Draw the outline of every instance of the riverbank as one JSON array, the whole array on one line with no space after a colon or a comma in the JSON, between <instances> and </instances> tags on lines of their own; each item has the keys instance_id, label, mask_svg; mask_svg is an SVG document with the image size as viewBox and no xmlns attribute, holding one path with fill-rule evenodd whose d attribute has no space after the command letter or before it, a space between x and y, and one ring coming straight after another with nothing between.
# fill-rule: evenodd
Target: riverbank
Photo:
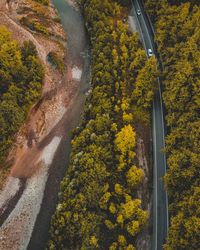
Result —
<instances>
[{"instance_id":1,"label":"riverbank","mask_svg":"<svg viewBox=\"0 0 200 250\"><path fill-rule=\"evenodd\" d=\"M47 61L46 58L48 54L51 50L55 51L61 58L64 58L66 54L66 50L56 41L49 38L49 37L39 33L33 33L25 27L21 25L18 20L21 14L17 14L17 10L22 7L20 7L21 1L18 1L17 5L12 1L10 1L10 6L6 5L4 0L1 0L0 9L0 23L5 26L12 35L12 39L18 40L22 45L24 41L31 40L35 45L37 49L39 57L43 64L45 68L45 78L42 91L42 95L36 106L37 110L32 107L29 113L26 123L24 124L16 135L16 142L11 149L8 158L10 168L20 156L23 152L27 150L28 146L34 143L34 139L44 136L45 127L49 124L52 116L52 112L48 113L45 108L48 104L44 102L44 98L48 99L48 97L57 84L57 82L61 82L63 76L56 70L56 72ZM6 169L2 168L0 170L0 189L2 188L6 180L9 173L9 168ZM64 40L65 35L64 31L60 23L59 28L61 36ZM51 11L53 11L53 7L50 7ZM56 23L56 28L58 25Z\"/></svg>"},{"instance_id":2,"label":"riverbank","mask_svg":"<svg viewBox=\"0 0 200 250\"><path fill-rule=\"evenodd\" d=\"M85 1L85 22L91 36L92 58L92 91L86 101L82 121L78 129L74 130L72 141L72 151L70 161L70 166L61 185L57 207L51 222L51 237L48 243L48 249L79 249L83 248L88 249L128 248L133 249L133 243L137 249L148 249L150 241L149 228L143 233L139 233L146 225L148 214L146 210L150 211L151 193L148 189L152 182L151 173L151 159L150 126L145 127L143 122L139 122L137 118L142 116L150 121L150 114L141 109L139 100L134 107L138 97L135 90L138 82L135 81L136 76L143 76L143 67L147 62L145 52L141 48L137 34L131 35L126 24L128 8L124 9L117 5L115 1Z\"/></svg>"},{"instance_id":3,"label":"riverbank","mask_svg":"<svg viewBox=\"0 0 200 250\"><path fill-rule=\"evenodd\" d=\"M70 130L66 132L66 126L73 122L68 117L74 118L70 114L72 113L75 100L77 101L78 92L80 89L80 81L84 81L82 73L85 67L83 58L77 56L75 61L72 53L68 53L65 61L67 68L63 75L56 70L47 62L46 57L51 49L55 50L61 57L65 57L65 52L58 42L47 37L41 34L33 33L24 27L20 25L16 11L20 7L11 2L9 7L1 0L0 13L1 11L0 23L6 26L8 30L12 33L12 37L22 43L26 40L30 40L34 42L38 51L39 56L43 63L46 70L41 99L31 108L27 121L16 135L16 142L10 152L8 159L12 162L10 174L7 180L7 185L4 184L4 190L0 193L1 216L3 213L5 221L2 221L2 225L0 229L0 245L2 250L13 249L26 249L28 245L34 226L37 217L43 202L44 194L47 180L52 168L53 157L60 149L66 140L66 133L68 134ZM86 42L79 48L73 48L79 53L84 51ZM51 184L58 187L60 180L56 179ZM12 186L12 192L10 192L11 187L9 183L13 182L13 178L17 184ZM24 183L23 188L20 184L21 179ZM66 166L62 164L63 170ZM69 44L67 49L70 51ZM63 29L60 23L60 29Z\"/></svg>"}]
</instances>

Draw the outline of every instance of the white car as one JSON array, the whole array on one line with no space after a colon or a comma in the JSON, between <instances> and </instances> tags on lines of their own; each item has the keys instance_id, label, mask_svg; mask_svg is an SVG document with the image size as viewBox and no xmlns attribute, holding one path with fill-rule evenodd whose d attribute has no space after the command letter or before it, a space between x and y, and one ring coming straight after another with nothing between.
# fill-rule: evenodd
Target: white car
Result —
<instances>
[{"instance_id":1,"label":"white car","mask_svg":"<svg viewBox=\"0 0 200 250\"><path fill-rule=\"evenodd\" d=\"M142 15L141 14L141 12L138 8L137 11L136 11L138 16Z\"/></svg>"},{"instance_id":2,"label":"white car","mask_svg":"<svg viewBox=\"0 0 200 250\"><path fill-rule=\"evenodd\" d=\"M150 58L153 54L152 49L148 49L147 52L147 53Z\"/></svg>"}]
</instances>

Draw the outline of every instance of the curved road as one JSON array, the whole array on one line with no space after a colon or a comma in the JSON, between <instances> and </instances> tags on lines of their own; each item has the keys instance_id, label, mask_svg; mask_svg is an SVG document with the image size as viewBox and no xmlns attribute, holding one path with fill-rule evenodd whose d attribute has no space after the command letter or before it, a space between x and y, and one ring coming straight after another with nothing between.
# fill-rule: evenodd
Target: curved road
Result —
<instances>
[{"instance_id":1,"label":"curved road","mask_svg":"<svg viewBox=\"0 0 200 250\"><path fill-rule=\"evenodd\" d=\"M158 78L159 90L155 96L153 102L152 122L153 134L153 160L154 164L153 169L154 169L153 178L154 196L153 205L153 235L152 250L158 250L163 249L162 245L164 244L167 236L169 222L168 213L168 198L167 193L164 188L164 184L162 178L166 172L166 155L160 151L165 147L165 132L163 110L161 92L160 80ZM144 11L141 4L136 0L132 0L133 6L131 13L137 17L139 32L145 51L147 52L148 49L152 49L154 55L156 51L155 48L153 31L149 21L145 15ZM137 10L141 11L140 15L136 14Z\"/></svg>"}]
</instances>

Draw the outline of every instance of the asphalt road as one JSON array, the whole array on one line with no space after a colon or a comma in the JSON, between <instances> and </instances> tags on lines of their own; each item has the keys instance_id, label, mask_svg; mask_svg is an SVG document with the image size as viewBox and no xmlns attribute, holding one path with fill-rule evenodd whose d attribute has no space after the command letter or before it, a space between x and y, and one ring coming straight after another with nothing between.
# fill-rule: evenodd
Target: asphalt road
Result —
<instances>
[{"instance_id":1,"label":"asphalt road","mask_svg":"<svg viewBox=\"0 0 200 250\"><path fill-rule=\"evenodd\" d=\"M153 160L154 164L153 169L154 170L153 177L154 196L153 207L153 235L152 250L158 250L163 249L162 245L164 244L167 236L168 226L169 222L168 213L168 198L167 193L164 188L164 184L162 178L166 172L166 159L165 154L160 151L165 147L165 131L163 113L162 99L161 95L160 84L160 80L158 79L159 88L159 92L155 95L153 103L152 121L153 137ZM148 49L152 49L152 50L155 55L155 46L154 41L153 32L147 18L148 18L145 14L141 4L137 0L133 0L133 5L132 14L137 17L139 34L145 50L147 52ZM140 15L136 14L137 10L141 11Z\"/></svg>"}]
</instances>

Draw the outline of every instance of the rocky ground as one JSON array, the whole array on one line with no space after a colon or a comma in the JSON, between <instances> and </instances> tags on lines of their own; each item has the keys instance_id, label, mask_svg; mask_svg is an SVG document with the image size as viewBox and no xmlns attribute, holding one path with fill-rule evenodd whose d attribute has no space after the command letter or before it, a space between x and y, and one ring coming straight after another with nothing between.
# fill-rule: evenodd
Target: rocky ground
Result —
<instances>
[{"instance_id":1,"label":"rocky ground","mask_svg":"<svg viewBox=\"0 0 200 250\"><path fill-rule=\"evenodd\" d=\"M17 14L17 10L26 6L30 6L30 4L25 4L25 1L10 1L8 5L4 0L0 0L0 24L5 26L12 34L12 38L22 43L27 40L31 40L35 45L37 49L40 59L44 65L45 69L45 79L42 91L42 97L36 105L36 106L31 109L26 123L22 127L16 137L17 143L13 147L10 152L8 160L14 159L13 160L23 153L33 141L34 144L34 138L38 138L45 135L45 127L47 127L50 122L52 115L56 116L56 107L54 107L53 101L47 101L52 98L50 96L53 92L55 93L55 87L59 85L58 83L61 83L63 77L58 71L53 69L47 61L46 58L49 52L53 50L62 58L64 58L66 52L65 48L61 46L58 42L49 38L49 37L39 33L32 33L27 27L20 25L19 20L21 14ZM51 29L58 29L60 38L64 40L66 36L61 24L55 23L55 25L51 25ZM52 6L47 8L51 14L51 18L53 18L58 15L56 15ZM47 113L45 105L50 105L51 109ZM6 179L4 175L4 178L0 181L2 186ZM55 97L54 93L54 98L59 99L60 102L62 102L61 97ZM26 16L29 12L32 13L31 8L30 11L26 10ZM1 171L0 169L0 177L1 175ZM60 106L59 104L56 106Z\"/></svg>"},{"instance_id":2,"label":"rocky ground","mask_svg":"<svg viewBox=\"0 0 200 250\"><path fill-rule=\"evenodd\" d=\"M10 0L8 5L5 0L0 0L0 24L5 26L12 34L12 38L22 43L27 40L31 40L36 46L39 57L45 68L45 78L42 90L42 95L40 99L30 110L27 120L16 135L16 142L11 149L7 160L13 163L6 173L0 170L1 182L3 188L0 194L0 250L7 250L26 249L27 247L42 200L50 166L54 155L58 147L63 136L63 126L62 119L73 103L75 97L76 97L82 72L81 63L77 66L71 65L68 57L68 66L63 75L51 66L47 60L48 53L53 50L62 58L66 58L66 49L60 42L66 41L66 36L61 24L52 20L57 17L52 5L43 7L33 4L36 2L22 0L14 1ZM51 35L46 35L37 32L33 32L27 27L20 24L19 20L22 15L30 17L41 22L42 20L38 14L38 11L45 11L45 15L48 15L48 19L49 27L47 23L43 23Z\"/></svg>"},{"instance_id":3,"label":"rocky ground","mask_svg":"<svg viewBox=\"0 0 200 250\"><path fill-rule=\"evenodd\" d=\"M12 161L11 169L5 177L0 170L0 176L3 176L0 182L4 182L4 188L0 194L0 250L7 250L26 249L38 214L40 209L41 204L50 166L54 155L64 135L63 126L63 121L67 119L67 112L72 105L77 93L82 72L82 68L81 63L77 65L71 65L69 55L66 56L64 47L54 38L58 38L63 42L65 39L65 34L62 27L59 23L51 21L58 16L54 12L52 7L41 10L51 17L49 28L44 21L45 26L51 34L51 37L38 33L32 32L27 27L20 25L19 18L22 16L32 18L38 10L37 4L33 6L30 0L10 0L9 5L4 0L0 0L0 24L4 24L12 34L12 38L22 43L26 40L32 40L36 46L39 56L43 63L46 70L44 83L42 91L42 97L31 109L27 120L16 135L16 142L10 151L8 159ZM150 131L138 125L137 148L137 158L138 164L144 171L145 175L143 185L138 192L138 195L143 201L142 207L148 211L151 218L151 183L152 163L151 154ZM51 67L46 58L51 49L55 51L62 57L67 57L67 68L63 75ZM151 224L147 231L138 236L137 245L137 249L149 249ZM78 10L78 6L74 0L65 0ZM136 25L133 23L129 23L133 31L136 31ZM42 22L42 19L36 15L35 20Z\"/></svg>"}]
</instances>

